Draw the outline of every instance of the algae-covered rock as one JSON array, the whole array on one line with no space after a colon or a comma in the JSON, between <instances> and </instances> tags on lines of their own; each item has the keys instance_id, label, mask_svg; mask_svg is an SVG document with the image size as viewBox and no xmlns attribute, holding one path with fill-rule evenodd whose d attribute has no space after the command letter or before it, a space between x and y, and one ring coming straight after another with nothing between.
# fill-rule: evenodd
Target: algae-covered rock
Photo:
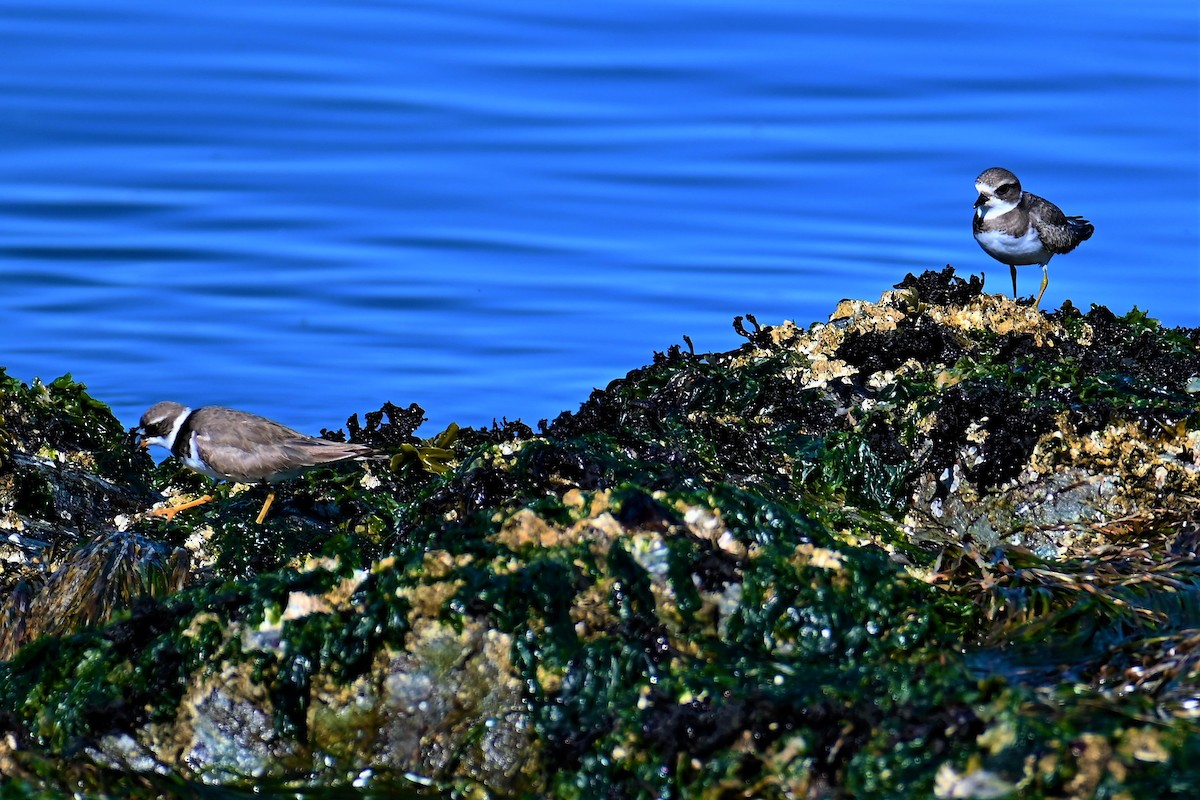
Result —
<instances>
[{"instance_id":1,"label":"algae-covered rock","mask_svg":"<svg viewBox=\"0 0 1200 800\"><path fill-rule=\"evenodd\" d=\"M947 270L908 278L876 302L844 300L824 324L761 326L752 316L734 321L746 344L728 353L699 354L674 346L537 431L516 422L416 439L421 410L390 405L347 424L350 438L395 452L388 468L316 472L281 487L277 508L261 527L252 523L264 489L216 486L216 501L168 520L144 513L164 496L214 489L170 462L154 469L100 405L69 379L28 387L5 378L0 440L0 514L11 531L0 630L0 773L26 793L71 791L142 797L200 792L202 783L263 793L422 797L1137 797L1200 792L1197 664L1200 586L1200 330L1166 330L1142 313L1064 307L1051 315L993 294Z\"/></svg>"},{"instance_id":2,"label":"algae-covered rock","mask_svg":"<svg viewBox=\"0 0 1200 800\"><path fill-rule=\"evenodd\" d=\"M73 548L86 534L116 527L114 520L140 509L154 496L148 484L152 460L129 446L127 434L108 408L87 394L86 387L65 376L45 385L38 380L28 386L10 377L0 367L0 531L5 532L0 547L0 586L7 594L18 581L44 578L57 550Z\"/></svg>"}]
</instances>

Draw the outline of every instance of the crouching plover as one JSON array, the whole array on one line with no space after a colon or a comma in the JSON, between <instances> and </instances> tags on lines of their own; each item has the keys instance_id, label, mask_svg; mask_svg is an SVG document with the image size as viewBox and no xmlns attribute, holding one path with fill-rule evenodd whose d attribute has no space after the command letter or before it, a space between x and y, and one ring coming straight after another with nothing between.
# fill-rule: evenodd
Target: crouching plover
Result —
<instances>
[{"instance_id":1,"label":"crouching plover","mask_svg":"<svg viewBox=\"0 0 1200 800\"><path fill-rule=\"evenodd\" d=\"M1018 178L1007 169L994 167L984 171L976 180L975 186L979 194L974 206L973 234L976 240L989 255L1010 267L1015 299L1016 295L1016 266L1038 264L1043 267L1043 281L1034 306L1039 304L1048 284L1048 263L1054 255L1068 253L1093 235L1094 225L1079 216L1066 216L1055 204L1028 192L1023 192Z\"/></svg>"},{"instance_id":2,"label":"crouching plover","mask_svg":"<svg viewBox=\"0 0 1200 800\"><path fill-rule=\"evenodd\" d=\"M193 410L179 403L163 401L146 410L134 432L141 436L140 446L160 445L193 471L221 480L245 483L273 483L292 478L313 467L366 458L379 454L374 449L364 445L336 442L308 436L262 416L219 406L207 406ZM172 516L179 511L210 501L212 497L207 495L196 501L152 512ZM276 495L272 489L256 521L260 525Z\"/></svg>"}]
</instances>

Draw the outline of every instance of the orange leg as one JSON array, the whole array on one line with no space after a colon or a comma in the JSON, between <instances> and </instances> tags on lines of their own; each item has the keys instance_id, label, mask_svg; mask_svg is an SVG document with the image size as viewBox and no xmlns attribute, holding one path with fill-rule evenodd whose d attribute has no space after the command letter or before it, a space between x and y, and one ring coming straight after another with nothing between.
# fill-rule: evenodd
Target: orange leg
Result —
<instances>
[{"instance_id":1,"label":"orange leg","mask_svg":"<svg viewBox=\"0 0 1200 800\"><path fill-rule=\"evenodd\" d=\"M196 507L211 501L214 499L211 495L205 495L197 499L173 506L154 509L148 512L151 515L165 516L168 520L172 520L177 513L183 510Z\"/></svg>"},{"instance_id":2,"label":"orange leg","mask_svg":"<svg viewBox=\"0 0 1200 800\"><path fill-rule=\"evenodd\" d=\"M1047 265L1043 264L1043 279L1039 293L1034 303L1034 307L1037 308L1048 285L1048 270Z\"/></svg>"},{"instance_id":3,"label":"orange leg","mask_svg":"<svg viewBox=\"0 0 1200 800\"><path fill-rule=\"evenodd\" d=\"M269 494L258 516L255 520L256 524L262 524L276 496L274 491L272 490Z\"/></svg>"}]
</instances>

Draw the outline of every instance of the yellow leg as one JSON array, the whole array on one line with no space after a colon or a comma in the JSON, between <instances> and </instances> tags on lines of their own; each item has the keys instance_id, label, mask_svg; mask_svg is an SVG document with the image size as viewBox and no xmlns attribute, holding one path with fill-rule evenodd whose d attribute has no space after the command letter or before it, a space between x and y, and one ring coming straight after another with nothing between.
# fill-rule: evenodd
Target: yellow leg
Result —
<instances>
[{"instance_id":1,"label":"yellow leg","mask_svg":"<svg viewBox=\"0 0 1200 800\"><path fill-rule=\"evenodd\" d=\"M276 496L274 491L271 490L258 516L255 520L256 524L262 524Z\"/></svg>"},{"instance_id":2,"label":"yellow leg","mask_svg":"<svg viewBox=\"0 0 1200 800\"><path fill-rule=\"evenodd\" d=\"M1047 265L1043 264L1043 279L1039 293L1036 300L1033 307L1037 308L1044 293L1048 285L1048 269Z\"/></svg>"},{"instance_id":3,"label":"yellow leg","mask_svg":"<svg viewBox=\"0 0 1200 800\"><path fill-rule=\"evenodd\" d=\"M148 512L151 515L165 516L168 520L172 520L175 515L181 511L199 506L213 500L212 495L205 495L200 498L177 505L154 509Z\"/></svg>"},{"instance_id":4,"label":"yellow leg","mask_svg":"<svg viewBox=\"0 0 1200 800\"><path fill-rule=\"evenodd\" d=\"M1010 271L1012 280L1014 301L1017 297L1017 271L1015 265L1010 265Z\"/></svg>"}]
</instances>

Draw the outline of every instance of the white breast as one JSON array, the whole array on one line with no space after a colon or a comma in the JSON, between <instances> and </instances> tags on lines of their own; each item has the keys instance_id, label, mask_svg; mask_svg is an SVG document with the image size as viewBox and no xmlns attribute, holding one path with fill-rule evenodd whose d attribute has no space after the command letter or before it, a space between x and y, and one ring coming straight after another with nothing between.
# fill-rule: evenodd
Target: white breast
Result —
<instances>
[{"instance_id":1,"label":"white breast","mask_svg":"<svg viewBox=\"0 0 1200 800\"><path fill-rule=\"evenodd\" d=\"M188 454L180 459L185 465L194 471L219 480L223 480L227 477L215 471L200 458L197 444L198 434L192 430L189 443Z\"/></svg>"},{"instance_id":2,"label":"white breast","mask_svg":"<svg viewBox=\"0 0 1200 800\"><path fill-rule=\"evenodd\" d=\"M1034 226L1031 224L1023 237L1015 237L999 231L983 231L974 234L979 244L989 255L1005 264L1016 265L1046 264L1052 256L1043 246Z\"/></svg>"}]
</instances>

